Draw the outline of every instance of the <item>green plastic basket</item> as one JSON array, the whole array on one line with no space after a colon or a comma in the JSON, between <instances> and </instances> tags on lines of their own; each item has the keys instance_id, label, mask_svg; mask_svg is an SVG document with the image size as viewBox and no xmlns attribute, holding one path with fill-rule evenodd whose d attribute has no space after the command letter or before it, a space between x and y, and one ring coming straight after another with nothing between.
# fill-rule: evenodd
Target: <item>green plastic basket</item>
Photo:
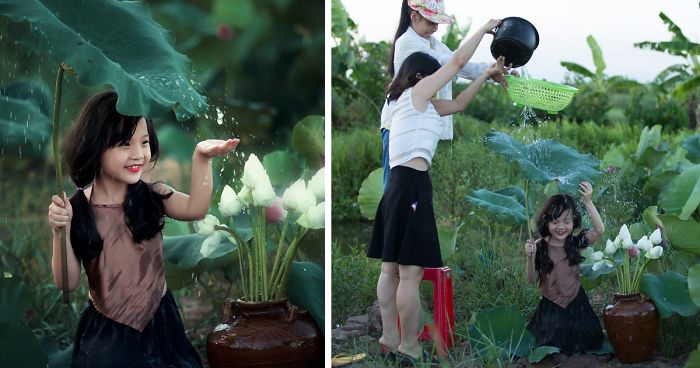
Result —
<instances>
[{"instance_id":1,"label":"green plastic basket","mask_svg":"<svg viewBox=\"0 0 700 368\"><path fill-rule=\"evenodd\" d=\"M518 105L544 110L551 114L555 114L566 107L571 101L574 94L578 92L577 88L571 86L559 84L541 80L536 80L505 75L509 85L508 92L511 99Z\"/></svg>"}]
</instances>

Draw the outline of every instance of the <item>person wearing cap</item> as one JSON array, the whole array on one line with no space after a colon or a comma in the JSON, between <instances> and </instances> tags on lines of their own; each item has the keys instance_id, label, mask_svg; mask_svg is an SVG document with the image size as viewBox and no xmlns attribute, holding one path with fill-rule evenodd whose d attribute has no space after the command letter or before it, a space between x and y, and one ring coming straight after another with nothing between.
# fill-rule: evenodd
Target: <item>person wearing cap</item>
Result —
<instances>
[{"instance_id":1,"label":"person wearing cap","mask_svg":"<svg viewBox=\"0 0 700 368\"><path fill-rule=\"evenodd\" d=\"M416 52L423 52L433 57L442 65L448 62L454 54L451 50L433 35L439 24L450 24L454 22L453 18L444 13L444 0L402 0L402 7L398 27L391 47L388 65L388 73L392 80L405 59L410 55ZM388 110L386 100L381 113L381 125L383 153L382 159L384 171L384 187L386 188L390 172L388 157L389 132L391 120L391 109ZM486 63L476 63L468 62L458 74L459 77L475 81L490 65ZM451 140L453 136L453 122L452 115L442 117L443 128L441 136L441 140ZM439 99L452 99L452 83L448 83L435 95ZM496 74L491 79L507 88L507 82L503 74ZM511 74L517 75L516 71L512 69Z\"/></svg>"}]
</instances>

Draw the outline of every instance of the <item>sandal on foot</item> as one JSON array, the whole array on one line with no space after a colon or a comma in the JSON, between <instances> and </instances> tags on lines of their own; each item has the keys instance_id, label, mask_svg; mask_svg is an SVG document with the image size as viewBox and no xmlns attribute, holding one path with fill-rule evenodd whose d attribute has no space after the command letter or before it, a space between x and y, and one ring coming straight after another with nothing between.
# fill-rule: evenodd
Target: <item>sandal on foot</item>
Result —
<instances>
[{"instance_id":1,"label":"sandal on foot","mask_svg":"<svg viewBox=\"0 0 700 368\"><path fill-rule=\"evenodd\" d=\"M344 354L339 354L331 358L331 367L339 367L362 361L365 359L366 355L365 353L361 353L352 355Z\"/></svg>"},{"instance_id":2,"label":"sandal on foot","mask_svg":"<svg viewBox=\"0 0 700 368\"><path fill-rule=\"evenodd\" d=\"M396 353L393 351L388 347L382 344L380 344L380 356L383 361L389 361L394 362L396 359Z\"/></svg>"},{"instance_id":3,"label":"sandal on foot","mask_svg":"<svg viewBox=\"0 0 700 368\"><path fill-rule=\"evenodd\" d=\"M437 357L433 356L427 351L423 349L421 356L414 358L406 354L399 351L396 352L396 360L400 367L415 367L417 363L424 364L428 364L432 365L435 364L439 364Z\"/></svg>"}]
</instances>

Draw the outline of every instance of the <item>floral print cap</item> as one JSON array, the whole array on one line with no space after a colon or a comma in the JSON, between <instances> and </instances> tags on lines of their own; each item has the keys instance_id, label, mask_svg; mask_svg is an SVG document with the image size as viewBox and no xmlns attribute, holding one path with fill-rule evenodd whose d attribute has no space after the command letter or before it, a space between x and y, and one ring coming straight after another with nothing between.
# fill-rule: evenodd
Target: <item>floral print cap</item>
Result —
<instances>
[{"instance_id":1,"label":"floral print cap","mask_svg":"<svg viewBox=\"0 0 700 368\"><path fill-rule=\"evenodd\" d=\"M419 12L423 17L435 23L444 24L449 24L453 23L453 18L445 14L444 9L444 2L441 0L408 0L407 2L409 7L414 10Z\"/></svg>"}]
</instances>

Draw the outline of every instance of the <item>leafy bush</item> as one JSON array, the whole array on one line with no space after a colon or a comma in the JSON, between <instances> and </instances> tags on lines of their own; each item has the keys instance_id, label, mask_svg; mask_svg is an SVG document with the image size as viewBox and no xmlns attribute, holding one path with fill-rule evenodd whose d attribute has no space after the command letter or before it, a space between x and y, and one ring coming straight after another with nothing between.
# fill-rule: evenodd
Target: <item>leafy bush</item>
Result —
<instances>
[{"instance_id":1,"label":"leafy bush","mask_svg":"<svg viewBox=\"0 0 700 368\"><path fill-rule=\"evenodd\" d=\"M342 250L338 244L334 242L332 253L332 326L342 325L347 317L365 313L366 309L377 299L376 292L376 286L380 270L380 262L365 256L363 246L352 245L346 250Z\"/></svg>"}]
</instances>

